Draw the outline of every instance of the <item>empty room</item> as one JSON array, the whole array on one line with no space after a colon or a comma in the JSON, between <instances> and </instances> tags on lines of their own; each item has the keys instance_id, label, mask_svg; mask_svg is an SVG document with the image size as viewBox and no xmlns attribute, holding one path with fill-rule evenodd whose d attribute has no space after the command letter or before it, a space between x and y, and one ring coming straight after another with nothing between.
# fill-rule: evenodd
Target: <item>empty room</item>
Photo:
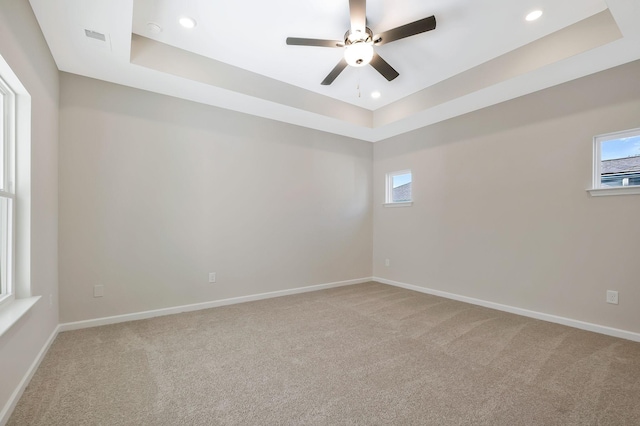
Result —
<instances>
[{"instance_id":1,"label":"empty room","mask_svg":"<svg viewBox=\"0 0 640 426\"><path fill-rule=\"evenodd\" d=\"M640 425L640 97L640 0L337 0L333 1L109 0L1 0L0 13L0 425L322 425L345 424L448 425Z\"/></svg>"}]
</instances>

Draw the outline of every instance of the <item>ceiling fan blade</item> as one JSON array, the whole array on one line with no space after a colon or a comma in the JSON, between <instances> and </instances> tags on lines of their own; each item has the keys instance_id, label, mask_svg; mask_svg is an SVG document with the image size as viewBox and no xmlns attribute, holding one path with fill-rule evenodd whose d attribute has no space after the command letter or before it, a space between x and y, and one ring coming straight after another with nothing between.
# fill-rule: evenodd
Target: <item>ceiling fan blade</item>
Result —
<instances>
[{"instance_id":1,"label":"ceiling fan blade","mask_svg":"<svg viewBox=\"0 0 640 426\"><path fill-rule=\"evenodd\" d=\"M383 76L389 81L394 80L400 74L375 52L373 58L369 64L373 67Z\"/></svg>"},{"instance_id":2,"label":"ceiling fan blade","mask_svg":"<svg viewBox=\"0 0 640 426\"><path fill-rule=\"evenodd\" d=\"M349 0L350 17L351 25L351 30L355 32L357 30L364 32L366 27L366 0Z\"/></svg>"},{"instance_id":3,"label":"ceiling fan blade","mask_svg":"<svg viewBox=\"0 0 640 426\"><path fill-rule=\"evenodd\" d=\"M344 41L336 40L315 39L303 38L289 37L285 40L287 45L313 46L322 47L329 47L333 48L338 47L344 47Z\"/></svg>"},{"instance_id":4,"label":"ceiling fan blade","mask_svg":"<svg viewBox=\"0 0 640 426\"><path fill-rule=\"evenodd\" d=\"M348 65L345 59L343 57L341 60L333 69L322 82L321 84L324 85L330 85L337 77L347 66Z\"/></svg>"},{"instance_id":5,"label":"ceiling fan blade","mask_svg":"<svg viewBox=\"0 0 640 426\"><path fill-rule=\"evenodd\" d=\"M432 30L436 28L436 21L435 16L432 16L407 24L400 26L377 35L374 39L374 43L377 45L381 45L418 34Z\"/></svg>"}]
</instances>

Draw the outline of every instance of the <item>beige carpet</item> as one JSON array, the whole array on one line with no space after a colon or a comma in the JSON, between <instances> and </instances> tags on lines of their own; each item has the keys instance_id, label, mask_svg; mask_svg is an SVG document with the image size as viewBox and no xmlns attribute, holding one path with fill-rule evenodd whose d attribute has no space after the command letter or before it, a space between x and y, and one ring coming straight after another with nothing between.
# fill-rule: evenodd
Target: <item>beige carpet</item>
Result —
<instances>
[{"instance_id":1,"label":"beige carpet","mask_svg":"<svg viewBox=\"0 0 640 426\"><path fill-rule=\"evenodd\" d=\"M9 425L289 425L380 424L419 425L475 424L482 425L640 425L640 344L375 283L369 283L305 294L64 333L57 337L10 419Z\"/></svg>"}]
</instances>

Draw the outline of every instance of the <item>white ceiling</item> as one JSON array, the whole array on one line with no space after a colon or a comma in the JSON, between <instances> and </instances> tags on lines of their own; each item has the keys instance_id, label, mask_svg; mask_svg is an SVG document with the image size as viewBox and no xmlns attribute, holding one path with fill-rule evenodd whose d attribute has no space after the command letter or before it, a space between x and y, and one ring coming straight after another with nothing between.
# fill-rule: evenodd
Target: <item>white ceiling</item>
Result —
<instances>
[{"instance_id":1,"label":"white ceiling","mask_svg":"<svg viewBox=\"0 0 640 426\"><path fill-rule=\"evenodd\" d=\"M361 139L376 141L640 58L640 0L368 0L366 21L375 34L434 14L438 22L436 30L377 47L376 51L401 74L390 83L371 67L345 69L330 87L319 84L342 57L342 49L285 45L286 37L341 39L349 26L348 0L246 0L242 2L208 0L31 0L32 6L60 70ZM190 31L177 24L180 16L194 17L198 25ZM526 22L523 17L534 8L545 12L537 22ZM85 28L107 35L106 43L86 38ZM151 32L147 23L155 23L163 29L160 33ZM374 89L383 94L378 100L369 96Z\"/></svg>"}]
</instances>

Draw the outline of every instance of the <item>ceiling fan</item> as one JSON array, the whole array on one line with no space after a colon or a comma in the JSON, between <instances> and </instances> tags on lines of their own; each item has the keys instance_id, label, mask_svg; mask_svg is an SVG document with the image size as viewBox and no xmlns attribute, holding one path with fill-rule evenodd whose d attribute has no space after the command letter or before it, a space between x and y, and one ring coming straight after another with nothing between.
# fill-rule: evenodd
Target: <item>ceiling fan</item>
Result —
<instances>
[{"instance_id":1,"label":"ceiling fan","mask_svg":"<svg viewBox=\"0 0 640 426\"><path fill-rule=\"evenodd\" d=\"M286 41L287 45L294 45L339 48L344 48L344 56L322 82L321 85L330 85L347 66L361 67L369 64L390 82L400 74L374 51L374 46L378 46L411 36L432 30L436 28L436 18L432 16L407 24L392 29L376 35L366 26L366 0L349 0L351 29L346 32L343 40L331 40L288 37Z\"/></svg>"}]
</instances>

